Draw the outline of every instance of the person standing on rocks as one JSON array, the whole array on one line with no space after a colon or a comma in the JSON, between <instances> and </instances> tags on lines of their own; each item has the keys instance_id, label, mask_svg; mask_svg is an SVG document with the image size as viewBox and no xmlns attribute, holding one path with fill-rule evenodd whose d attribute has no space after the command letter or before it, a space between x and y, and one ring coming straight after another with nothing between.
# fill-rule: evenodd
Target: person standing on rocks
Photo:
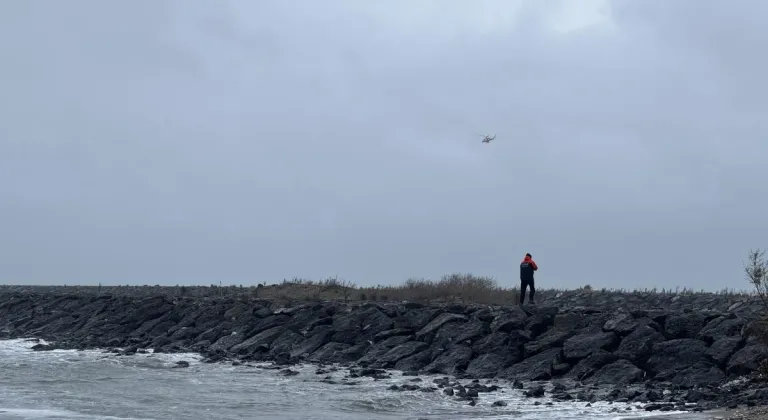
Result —
<instances>
[{"instance_id":1,"label":"person standing on rocks","mask_svg":"<svg viewBox=\"0 0 768 420\"><path fill-rule=\"evenodd\" d=\"M534 305L534 296L535 292L534 281L534 272L538 270L538 266L532 258L531 253L527 253L520 265L520 279L521 283L520 292L520 305L524 304L526 289L530 286L529 303Z\"/></svg>"}]
</instances>

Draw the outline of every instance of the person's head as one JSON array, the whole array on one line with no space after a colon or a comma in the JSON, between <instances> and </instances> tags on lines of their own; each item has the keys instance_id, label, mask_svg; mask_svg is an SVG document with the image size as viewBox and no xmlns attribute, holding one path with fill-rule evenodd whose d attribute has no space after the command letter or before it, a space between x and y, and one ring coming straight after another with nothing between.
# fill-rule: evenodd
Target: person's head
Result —
<instances>
[{"instance_id":1,"label":"person's head","mask_svg":"<svg viewBox=\"0 0 768 420\"><path fill-rule=\"evenodd\" d=\"M525 256L527 258L532 258L532 255L530 253L526 253Z\"/></svg>"}]
</instances>

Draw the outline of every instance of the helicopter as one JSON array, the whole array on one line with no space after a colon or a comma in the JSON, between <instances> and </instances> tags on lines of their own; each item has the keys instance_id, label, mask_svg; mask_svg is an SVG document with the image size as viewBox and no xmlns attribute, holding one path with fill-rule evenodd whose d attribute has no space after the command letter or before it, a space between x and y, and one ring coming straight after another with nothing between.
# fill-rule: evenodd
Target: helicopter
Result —
<instances>
[{"instance_id":1,"label":"helicopter","mask_svg":"<svg viewBox=\"0 0 768 420\"><path fill-rule=\"evenodd\" d=\"M495 139L496 135L494 134L493 136L485 135L478 135L481 136L483 137L482 143L489 143L493 140Z\"/></svg>"}]
</instances>

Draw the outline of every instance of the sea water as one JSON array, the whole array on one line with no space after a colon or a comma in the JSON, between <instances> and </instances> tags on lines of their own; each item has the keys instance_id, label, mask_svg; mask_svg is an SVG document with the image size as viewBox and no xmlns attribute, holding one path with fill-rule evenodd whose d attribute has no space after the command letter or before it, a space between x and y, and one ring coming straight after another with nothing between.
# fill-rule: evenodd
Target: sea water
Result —
<instances>
[{"instance_id":1,"label":"sea water","mask_svg":"<svg viewBox=\"0 0 768 420\"><path fill-rule=\"evenodd\" d=\"M475 407L440 392L402 391L387 390L392 385L414 384L412 378L395 373L391 379L356 378L344 380L345 369L318 375L316 365L291 366L298 374L289 377L260 365L206 364L195 354L141 354L123 356L99 350L77 351L73 350L31 351L34 342L27 340L1 340L0 345L0 419L150 419L155 420L196 419L333 420L356 419L375 420L382 419L485 419L543 420L548 419L629 419L660 415L644 411L641 404L568 402L556 402L548 407L549 398L525 398L521 392L499 382L503 389L492 393L481 393ZM702 419L707 416L668 412L669 419L691 418ZM423 382L415 385L429 386L437 376L420 376ZM191 365L185 368L174 367L183 359ZM492 406L495 401L505 401L507 406ZM322 381L328 376L336 384Z\"/></svg>"}]
</instances>

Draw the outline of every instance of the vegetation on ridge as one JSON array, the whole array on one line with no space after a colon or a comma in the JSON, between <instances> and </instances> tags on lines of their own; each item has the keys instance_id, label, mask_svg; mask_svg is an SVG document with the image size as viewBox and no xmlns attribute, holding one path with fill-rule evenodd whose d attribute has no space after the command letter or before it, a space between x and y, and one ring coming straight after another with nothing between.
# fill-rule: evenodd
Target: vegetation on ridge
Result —
<instances>
[{"instance_id":1,"label":"vegetation on ridge","mask_svg":"<svg viewBox=\"0 0 768 420\"><path fill-rule=\"evenodd\" d=\"M283 280L280 284L248 286L237 285L183 286L0 286L0 291L17 291L85 293L93 293L123 295L161 295L181 297L242 297L300 302L325 301L329 300L386 302L391 301L435 302L456 302L501 305L516 304L519 300L519 287L502 287L494 278L469 274L456 273L443 276L440 280L410 279L399 285L358 286L353 282L337 277L331 277L318 281L297 278ZM696 291L685 287L653 289L593 289L589 284L577 289L536 288L536 301L543 302L563 294L582 294L598 296L614 294L629 295L684 296L709 295L732 298L736 301L749 298L751 294L743 290L725 289L715 292Z\"/></svg>"}]
</instances>

